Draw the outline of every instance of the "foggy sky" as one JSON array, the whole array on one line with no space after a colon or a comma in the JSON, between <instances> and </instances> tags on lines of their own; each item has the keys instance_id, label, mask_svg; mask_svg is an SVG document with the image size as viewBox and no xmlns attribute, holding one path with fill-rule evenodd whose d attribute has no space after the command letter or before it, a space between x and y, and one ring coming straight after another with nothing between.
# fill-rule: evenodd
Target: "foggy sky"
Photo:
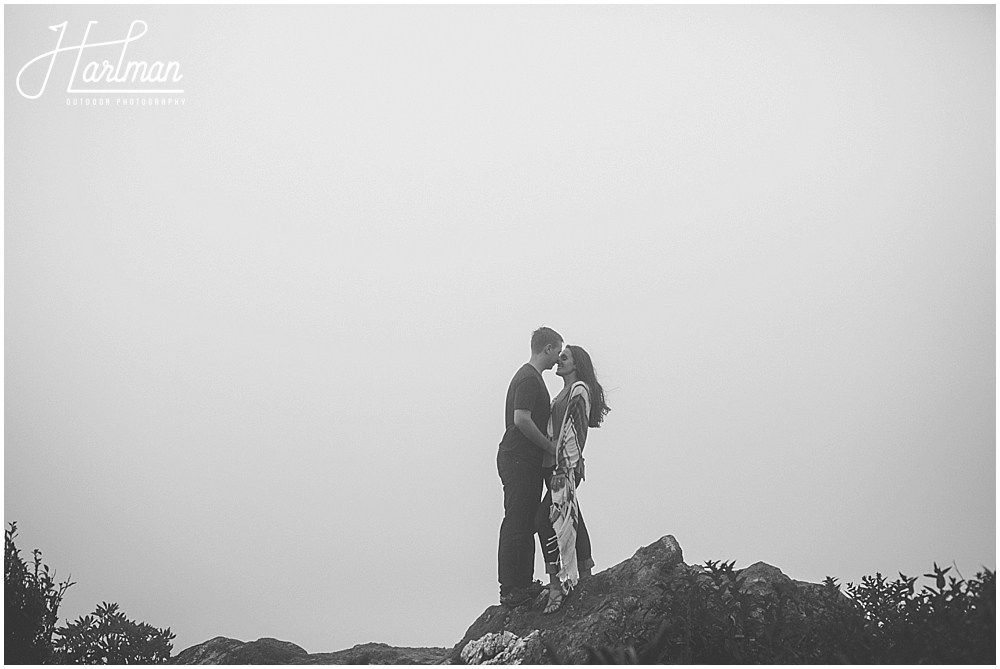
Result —
<instances>
[{"instance_id":1,"label":"foggy sky","mask_svg":"<svg viewBox=\"0 0 1000 669\"><path fill-rule=\"evenodd\" d=\"M175 631L174 652L220 635L248 641L268 635L323 653L374 640L398 646L452 646L497 595L496 548L503 497L495 463L508 381L529 356L529 333L544 323L590 352L613 411L587 442L587 479L579 494L600 571L668 533L677 537L688 563L732 558L740 568L762 559L798 580L926 573L934 561L971 575L996 561L995 6L974 6L255 6L5 6L5 521L18 520L22 553L41 548L46 563L74 580L60 611L65 621L114 600L129 617ZM58 56L45 95L29 101L13 85L21 66L56 45L50 26L69 20L65 44L79 44L88 20L95 38L122 39L135 18L150 26L130 57L181 63L184 107L88 107L65 104L73 57Z\"/></svg>"}]
</instances>

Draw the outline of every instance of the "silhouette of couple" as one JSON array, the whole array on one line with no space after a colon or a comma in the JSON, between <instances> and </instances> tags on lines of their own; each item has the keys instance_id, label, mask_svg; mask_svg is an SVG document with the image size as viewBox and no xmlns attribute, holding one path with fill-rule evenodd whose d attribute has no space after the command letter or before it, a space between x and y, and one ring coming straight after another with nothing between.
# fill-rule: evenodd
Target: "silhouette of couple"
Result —
<instances>
[{"instance_id":1,"label":"silhouette of couple","mask_svg":"<svg viewBox=\"0 0 1000 669\"><path fill-rule=\"evenodd\" d=\"M581 577L589 577L593 564L590 539L579 508L576 491L584 476L583 451L589 427L598 428L608 411L602 387L597 381L589 354L579 346L563 346L563 338L551 328L541 327L531 336L531 358L515 374L507 391L505 407L505 433L499 445L497 466L504 493L504 518L499 533L498 570L501 604L511 608L532 601L545 587L533 579L535 546L533 537L537 533L550 579L545 613L558 612ZM541 373L554 367L565 384L552 403ZM547 492L542 500L543 484Z\"/></svg>"}]
</instances>

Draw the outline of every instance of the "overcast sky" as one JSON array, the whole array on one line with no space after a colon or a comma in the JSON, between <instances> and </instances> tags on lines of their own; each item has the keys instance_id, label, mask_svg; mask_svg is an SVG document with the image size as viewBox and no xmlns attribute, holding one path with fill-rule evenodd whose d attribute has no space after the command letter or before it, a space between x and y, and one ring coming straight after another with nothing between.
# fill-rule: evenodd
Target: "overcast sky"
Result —
<instances>
[{"instance_id":1,"label":"overcast sky","mask_svg":"<svg viewBox=\"0 0 1000 669\"><path fill-rule=\"evenodd\" d=\"M529 356L529 334L543 323L590 351L613 410L587 443L588 477L579 494L601 571L668 533L677 537L689 564L715 559L770 563L795 579L857 581L866 573L922 575L935 561L967 576L996 563L996 137L995 6L974 6L284 6L5 6L5 192L4 519L19 521L19 545L75 581L59 612L71 620L113 600L128 616L177 633L174 652L220 635L248 641L268 635L323 653L374 640L399 646L452 646L486 607L497 603L496 552L503 498L495 463L508 381ZM68 21L62 46L79 45L90 20L90 42L122 40L136 18L149 26L124 59L180 63L183 106L157 106L83 105L67 92L76 52L59 53L42 96L28 100L15 87L19 70L59 39L48 27ZM49 60L25 69L22 88L38 91ZM100 47L81 59L117 61L121 47Z\"/></svg>"}]
</instances>

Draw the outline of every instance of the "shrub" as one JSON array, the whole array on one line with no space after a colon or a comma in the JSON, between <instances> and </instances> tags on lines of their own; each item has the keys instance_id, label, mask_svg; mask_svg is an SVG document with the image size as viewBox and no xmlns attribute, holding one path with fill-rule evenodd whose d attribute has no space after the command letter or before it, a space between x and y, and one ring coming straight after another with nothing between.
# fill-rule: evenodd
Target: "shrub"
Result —
<instances>
[{"instance_id":1,"label":"shrub","mask_svg":"<svg viewBox=\"0 0 1000 669\"><path fill-rule=\"evenodd\" d=\"M118 605L105 603L97 607L93 615L82 617L75 622L56 629L59 606L66 591L73 583L68 581L56 583L54 571L50 572L48 566L41 563L41 552L33 550L33 566L25 563L14 543L17 531L15 522L11 522L5 534L5 631L4 664L33 664L54 663L77 664L164 664L170 657L174 635L169 629L157 629L147 624L130 621L118 609ZM53 633L59 638L53 643Z\"/></svg>"},{"instance_id":2,"label":"shrub","mask_svg":"<svg viewBox=\"0 0 1000 669\"><path fill-rule=\"evenodd\" d=\"M41 563L41 553L36 548L33 552L33 564L29 565L22 558L14 542L17 533L16 522L11 522L5 532L5 602L4 625L5 631L4 664L39 664L50 661L52 653L51 639L58 616L58 609L66 590L73 584L68 581L56 583L54 571L50 572L48 566Z\"/></svg>"},{"instance_id":3,"label":"shrub","mask_svg":"<svg viewBox=\"0 0 1000 669\"><path fill-rule=\"evenodd\" d=\"M694 664L798 664L813 663L918 664L995 664L995 573L986 569L968 581L947 575L950 570L934 566L933 573L925 574L935 582L916 593L915 579L901 574L899 579L891 582L879 574L864 577L859 585L849 584L845 595L834 578L827 577L822 586L777 589L762 595L748 593L733 562L707 561L703 569L686 567L661 586L663 594L653 613L658 622L658 630L636 646L620 648L587 648L592 663L608 664L671 663Z\"/></svg>"},{"instance_id":4,"label":"shrub","mask_svg":"<svg viewBox=\"0 0 1000 669\"><path fill-rule=\"evenodd\" d=\"M934 564L933 572L924 575L934 580L934 585L924 586L920 592L915 592L915 579L901 574L898 580L890 582L879 574L864 577L860 585L848 585L848 592L866 621L860 640L863 661L871 663L995 664L995 573L989 570L979 573L970 581L948 575L950 567L943 569Z\"/></svg>"},{"instance_id":5,"label":"shrub","mask_svg":"<svg viewBox=\"0 0 1000 669\"><path fill-rule=\"evenodd\" d=\"M172 647L171 640L176 637L169 628L159 629L145 623L137 623L127 619L123 612L119 612L117 603L102 603L92 615L84 616L54 632L59 638L55 644L55 661L62 664L164 664L169 660Z\"/></svg>"}]
</instances>

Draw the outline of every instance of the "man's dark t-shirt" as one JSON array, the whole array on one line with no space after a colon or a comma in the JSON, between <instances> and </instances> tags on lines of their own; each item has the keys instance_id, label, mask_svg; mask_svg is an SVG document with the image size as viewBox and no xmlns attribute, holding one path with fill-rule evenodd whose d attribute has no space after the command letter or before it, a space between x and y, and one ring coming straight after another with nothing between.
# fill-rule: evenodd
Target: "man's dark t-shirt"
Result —
<instances>
[{"instance_id":1,"label":"man's dark t-shirt","mask_svg":"<svg viewBox=\"0 0 1000 669\"><path fill-rule=\"evenodd\" d=\"M530 462L541 466L544 451L528 439L514 424L514 410L519 409L529 410L533 421L544 436L546 432L550 413L550 397L541 375L530 363L525 363L514 376L507 391L505 407L505 416L506 430L499 447L500 452L509 452L521 455Z\"/></svg>"}]
</instances>

